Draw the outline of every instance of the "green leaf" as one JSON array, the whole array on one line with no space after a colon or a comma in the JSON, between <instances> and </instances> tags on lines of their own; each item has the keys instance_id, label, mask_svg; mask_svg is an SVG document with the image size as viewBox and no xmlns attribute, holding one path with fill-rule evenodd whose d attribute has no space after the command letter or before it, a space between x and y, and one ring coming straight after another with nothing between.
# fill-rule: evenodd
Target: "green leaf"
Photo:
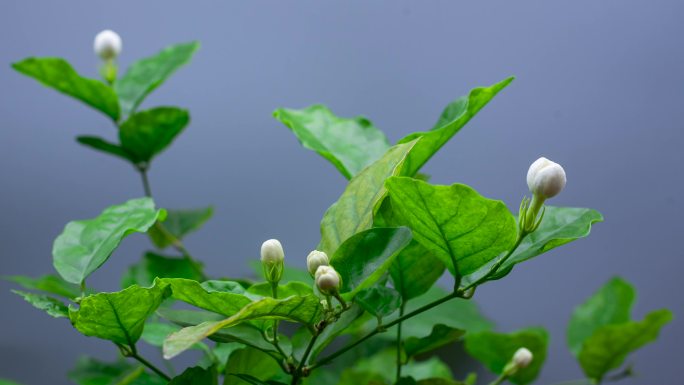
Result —
<instances>
[{"instance_id":1,"label":"green leaf","mask_svg":"<svg viewBox=\"0 0 684 385\"><path fill-rule=\"evenodd\" d=\"M454 342L460 339L465 333L465 331L460 329L454 328L440 324L436 324L433 328L431 333L427 336L422 338L412 337L407 338L404 342L404 350L407 357L410 357L424 353L429 352L438 348Z\"/></svg>"},{"instance_id":2,"label":"green leaf","mask_svg":"<svg viewBox=\"0 0 684 385\"><path fill-rule=\"evenodd\" d=\"M413 141L421 138L409 155L406 162L404 175L412 176L416 174L425 163L467 123L500 91L515 79L511 77L489 87L476 88L470 91L469 95L460 98L450 103L444 110L438 121L430 131L413 133L400 140L399 144Z\"/></svg>"},{"instance_id":3,"label":"green leaf","mask_svg":"<svg viewBox=\"0 0 684 385\"><path fill-rule=\"evenodd\" d=\"M498 274L491 279L501 279L511 272L515 265L535 257L555 248L589 235L593 223L603 222L603 217L598 211L584 208L573 208L546 206L544 217L538 229L526 237L514 252L500 268ZM468 277L464 278L463 283L468 284L475 281L484 274L488 273L493 261Z\"/></svg>"},{"instance_id":4,"label":"green leaf","mask_svg":"<svg viewBox=\"0 0 684 385\"><path fill-rule=\"evenodd\" d=\"M304 296L313 294L312 286L301 282L293 281L283 285L279 285L277 290L278 298L286 298L292 296ZM272 289L271 284L267 282L262 283L256 284L249 287L246 292L260 298L263 297L272 297Z\"/></svg>"},{"instance_id":5,"label":"green leaf","mask_svg":"<svg viewBox=\"0 0 684 385\"><path fill-rule=\"evenodd\" d=\"M146 322L141 338L142 340L151 345L157 347L162 347L165 339L171 334L180 330L181 327L172 324L155 321ZM208 351L210 348L201 342L192 347L199 350Z\"/></svg>"},{"instance_id":6,"label":"green leaf","mask_svg":"<svg viewBox=\"0 0 684 385\"><path fill-rule=\"evenodd\" d=\"M201 266L195 262L186 258L178 258L159 255L148 251L143 257L141 261L129 267L122 279L122 288L137 284L141 286L148 286L152 284L156 278L184 278L192 280L200 280L203 278L201 274Z\"/></svg>"},{"instance_id":7,"label":"green leaf","mask_svg":"<svg viewBox=\"0 0 684 385\"><path fill-rule=\"evenodd\" d=\"M405 365L402 371L404 375L414 378L419 381L426 379L440 378L449 380L452 379L452 374L447 364L437 357L435 356L423 361L411 361Z\"/></svg>"},{"instance_id":8,"label":"green leaf","mask_svg":"<svg viewBox=\"0 0 684 385\"><path fill-rule=\"evenodd\" d=\"M55 318L68 317L68 307L62 302L54 298L44 295L25 292L16 290L12 290L12 292L20 296L29 303L35 307L46 312L49 315Z\"/></svg>"},{"instance_id":9,"label":"green leaf","mask_svg":"<svg viewBox=\"0 0 684 385\"><path fill-rule=\"evenodd\" d=\"M499 375L503 373L505 367L518 349L524 347L530 350L533 355L533 360L528 367L519 370L508 379L513 383L522 385L530 383L536 379L546 359L548 340L548 333L542 328L531 328L508 334L503 334L491 332L469 333L465 335L465 347L467 352L494 373Z\"/></svg>"},{"instance_id":10,"label":"green leaf","mask_svg":"<svg viewBox=\"0 0 684 385\"><path fill-rule=\"evenodd\" d=\"M216 372L212 369L206 369L199 367L192 367L187 369L180 375L172 379L168 384L171 385L218 385L218 377Z\"/></svg>"},{"instance_id":11,"label":"green leaf","mask_svg":"<svg viewBox=\"0 0 684 385\"><path fill-rule=\"evenodd\" d=\"M166 291L159 287L145 288L135 285L119 292L107 293L100 293L83 298L78 309L69 308L69 316L73 325L78 331L87 336L92 336L112 341L118 344L132 346L141 336L144 326L145 320L152 315L167 295Z\"/></svg>"},{"instance_id":12,"label":"green leaf","mask_svg":"<svg viewBox=\"0 0 684 385\"><path fill-rule=\"evenodd\" d=\"M79 284L104 263L118 246L122 239L133 232L145 232L159 219L163 219L166 211L155 209L153 200L149 198L132 199L123 204L109 207L94 219L69 222L63 231L56 239L53 245L53 264L58 273L68 282Z\"/></svg>"},{"instance_id":13,"label":"green leaf","mask_svg":"<svg viewBox=\"0 0 684 385\"><path fill-rule=\"evenodd\" d=\"M214 208L210 206L205 208L178 210L167 210L167 217L163 226L169 232L177 239L183 239L186 235L199 229L208 220L213 216ZM147 232L155 246L162 249L172 245L172 241L169 237L162 233L158 229L154 228Z\"/></svg>"},{"instance_id":14,"label":"green leaf","mask_svg":"<svg viewBox=\"0 0 684 385\"><path fill-rule=\"evenodd\" d=\"M232 353L226 365L224 385L253 384L256 382L250 382L244 375L252 377L264 383L278 374L281 370L277 362L263 352L253 348L243 348Z\"/></svg>"},{"instance_id":15,"label":"green leaf","mask_svg":"<svg viewBox=\"0 0 684 385\"><path fill-rule=\"evenodd\" d=\"M416 385L463 385L466 383L462 382L443 378L427 378L429 379L424 379L416 382Z\"/></svg>"},{"instance_id":16,"label":"green leaf","mask_svg":"<svg viewBox=\"0 0 684 385\"><path fill-rule=\"evenodd\" d=\"M0 378L0 385L20 385L20 384L13 381L8 380Z\"/></svg>"},{"instance_id":17,"label":"green leaf","mask_svg":"<svg viewBox=\"0 0 684 385\"><path fill-rule=\"evenodd\" d=\"M168 359L172 358L186 350L195 343L217 332L221 329L230 327L250 320L281 320L299 323L303 324L311 328L320 318L322 310L319 298L313 295L306 296L293 296L283 299L264 298L246 305L236 314L226 319L220 321L206 322L195 326L187 327L169 337L164 344L164 357Z\"/></svg>"},{"instance_id":18,"label":"green leaf","mask_svg":"<svg viewBox=\"0 0 684 385\"><path fill-rule=\"evenodd\" d=\"M517 235L517 225L515 219L510 213L503 202L484 198L471 188L465 185L438 186L407 177L392 177L387 180L386 185L390 195L392 208L398 212L413 232L415 240L441 260L454 275L463 276L471 273L513 246ZM456 268L451 260L456 262Z\"/></svg>"},{"instance_id":19,"label":"green leaf","mask_svg":"<svg viewBox=\"0 0 684 385\"><path fill-rule=\"evenodd\" d=\"M635 321L619 324L607 325L597 330L590 338L586 340L579 355L579 361L585 373L589 377L600 383L606 373L621 366L628 354L657 339L661 328L672 320L672 314L669 310L663 309L648 314L643 321Z\"/></svg>"},{"instance_id":20,"label":"green leaf","mask_svg":"<svg viewBox=\"0 0 684 385\"><path fill-rule=\"evenodd\" d=\"M19 62L13 63L12 67L19 72L33 78L46 86L77 99L109 116L112 120L117 121L119 117L119 103L116 95L110 87L97 80L81 77L66 60L59 58L28 58Z\"/></svg>"},{"instance_id":21,"label":"green leaf","mask_svg":"<svg viewBox=\"0 0 684 385\"><path fill-rule=\"evenodd\" d=\"M272 380L264 381L261 380L253 376L246 374L230 374L230 376L233 376L238 378L244 382L241 383L246 383L254 385L287 385L281 382Z\"/></svg>"},{"instance_id":22,"label":"green leaf","mask_svg":"<svg viewBox=\"0 0 684 385\"><path fill-rule=\"evenodd\" d=\"M300 110L280 108L274 112L274 117L291 129L303 146L318 153L332 163L346 178L350 179L366 167L382 157L390 146L388 141L384 134L379 130L365 117L341 118L334 115L325 105L314 105Z\"/></svg>"},{"instance_id":23,"label":"green leaf","mask_svg":"<svg viewBox=\"0 0 684 385\"><path fill-rule=\"evenodd\" d=\"M123 116L127 116L135 111L144 98L161 84L178 69L190 61L194 53L199 47L199 42L192 42L181 44L173 45L166 48L157 54L140 60L132 64L123 76L115 82L114 87L118 96Z\"/></svg>"},{"instance_id":24,"label":"green leaf","mask_svg":"<svg viewBox=\"0 0 684 385\"><path fill-rule=\"evenodd\" d=\"M362 308L356 304L352 304L350 308L341 315L337 321L325 328L316 340L310 355L310 361L313 361L329 344L333 342L335 338L344 333L349 326L363 315L364 313ZM311 335L310 332L305 342L300 347L300 351L296 351L295 352L296 357L300 358L302 353L309 341ZM293 337L293 345L295 345L295 341Z\"/></svg>"},{"instance_id":25,"label":"green leaf","mask_svg":"<svg viewBox=\"0 0 684 385\"><path fill-rule=\"evenodd\" d=\"M170 287L171 291L171 297L197 307L226 316L233 316L246 306L253 302L250 298L244 295L244 289L236 283L232 282L210 281L200 284L199 282L187 279L177 278L162 278L157 280L156 286L165 287Z\"/></svg>"},{"instance_id":26,"label":"green leaf","mask_svg":"<svg viewBox=\"0 0 684 385\"><path fill-rule=\"evenodd\" d=\"M579 356L583 343L590 337L600 328L607 325L624 323L630 320L630 314L632 306L636 297L636 292L632 285L617 276L607 283L583 304L576 308L569 323L567 333L567 339L569 348L576 357Z\"/></svg>"},{"instance_id":27,"label":"green leaf","mask_svg":"<svg viewBox=\"0 0 684 385\"><path fill-rule=\"evenodd\" d=\"M38 290L71 299L80 296L80 290L77 285L67 282L60 277L53 275L45 275L38 278L34 278L23 276L4 276L2 279L16 283L28 290Z\"/></svg>"},{"instance_id":28,"label":"green leaf","mask_svg":"<svg viewBox=\"0 0 684 385\"><path fill-rule=\"evenodd\" d=\"M387 194L384 184L386 178L395 175L401 175L404 161L416 142L410 142L390 148L383 157L362 171L351 180L341 197L327 210L321 223L321 230L322 238L318 249L324 251L329 255L334 255L339 246L346 240L357 233L373 227L373 216Z\"/></svg>"},{"instance_id":29,"label":"green leaf","mask_svg":"<svg viewBox=\"0 0 684 385\"><path fill-rule=\"evenodd\" d=\"M386 349L372 355L358 359L353 366L342 374L343 381L340 383L351 384L366 384L372 381L384 380L380 383L394 383L395 379L396 357L396 351L393 349ZM446 364L437 357L431 357L430 359L422 361L411 361L403 366L402 372L405 376L420 380L430 378L440 378L451 379L452 375L450 370ZM356 382L350 382L351 378L356 378Z\"/></svg>"},{"instance_id":30,"label":"green leaf","mask_svg":"<svg viewBox=\"0 0 684 385\"><path fill-rule=\"evenodd\" d=\"M135 163L136 161L135 157L122 147L120 145L109 142L99 137L93 136L78 136L76 139L78 143L91 148L98 151L110 154L131 162Z\"/></svg>"},{"instance_id":31,"label":"green leaf","mask_svg":"<svg viewBox=\"0 0 684 385\"><path fill-rule=\"evenodd\" d=\"M187 110L171 107L158 107L152 109L139 112L133 115L120 126L119 135L121 146L128 153L132 156L136 163L150 162L152 158L160 153L168 147L179 133L186 127L190 120L189 114Z\"/></svg>"},{"instance_id":32,"label":"green leaf","mask_svg":"<svg viewBox=\"0 0 684 385\"><path fill-rule=\"evenodd\" d=\"M76 367L69 371L68 378L78 385L167 385L166 381L157 375L146 372L144 367L132 365L125 361L121 360L112 363L100 361L89 357L81 357L77 362Z\"/></svg>"},{"instance_id":33,"label":"green leaf","mask_svg":"<svg viewBox=\"0 0 684 385\"><path fill-rule=\"evenodd\" d=\"M363 231L347 239L337 250L330 260L330 264L335 268L342 278L340 293L349 293L347 297L352 298L360 291L374 285L389 270L394 258L411 240L411 231L403 226L398 228L375 228Z\"/></svg>"},{"instance_id":34,"label":"green leaf","mask_svg":"<svg viewBox=\"0 0 684 385\"><path fill-rule=\"evenodd\" d=\"M358 304L364 309L378 318L383 318L395 312L401 306L401 296L397 291L391 288L382 286L375 286L359 291L354 300Z\"/></svg>"}]
</instances>

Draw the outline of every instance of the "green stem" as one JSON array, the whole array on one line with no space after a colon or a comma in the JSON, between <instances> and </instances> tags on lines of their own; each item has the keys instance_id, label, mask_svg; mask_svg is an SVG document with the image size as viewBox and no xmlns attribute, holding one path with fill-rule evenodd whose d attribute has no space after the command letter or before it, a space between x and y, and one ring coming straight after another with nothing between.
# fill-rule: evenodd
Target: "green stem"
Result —
<instances>
[{"instance_id":1,"label":"green stem","mask_svg":"<svg viewBox=\"0 0 684 385\"><path fill-rule=\"evenodd\" d=\"M402 365L402 322L397 323L397 334L396 347L397 351L396 360L396 382L398 383L401 377ZM400 308L400 318L403 317L405 310L405 303L402 298L402 302Z\"/></svg>"},{"instance_id":2,"label":"green stem","mask_svg":"<svg viewBox=\"0 0 684 385\"><path fill-rule=\"evenodd\" d=\"M312 337L299 363L292 376L291 385L297 385L301 379L306 362L311 352L320 333L321 332L317 329L315 333Z\"/></svg>"},{"instance_id":3,"label":"green stem","mask_svg":"<svg viewBox=\"0 0 684 385\"><path fill-rule=\"evenodd\" d=\"M317 362L309 367L312 370L321 366L325 365L368 339L379 333L384 331L389 328L415 316L433 308L443 303L455 298L460 297L462 291L454 291L446 296L425 305L386 324L376 327L375 329L359 339L351 343Z\"/></svg>"},{"instance_id":4,"label":"green stem","mask_svg":"<svg viewBox=\"0 0 684 385\"><path fill-rule=\"evenodd\" d=\"M158 368L148 361L139 355L138 354L138 353L134 351L129 356L135 359L148 368L154 372L159 376L167 381L171 381L171 378Z\"/></svg>"},{"instance_id":5,"label":"green stem","mask_svg":"<svg viewBox=\"0 0 684 385\"><path fill-rule=\"evenodd\" d=\"M152 197L151 187L149 181L146 167L139 167L137 168L139 171L141 176L144 192L146 197Z\"/></svg>"},{"instance_id":6,"label":"green stem","mask_svg":"<svg viewBox=\"0 0 684 385\"><path fill-rule=\"evenodd\" d=\"M508 377L507 375L503 374L502 373L497 379L490 383L490 385L499 385L503 383Z\"/></svg>"},{"instance_id":7,"label":"green stem","mask_svg":"<svg viewBox=\"0 0 684 385\"><path fill-rule=\"evenodd\" d=\"M278 338L279 332L279 321L274 319L273 324L273 337L272 344L284 358L288 356L282 349L279 344ZM278 282L271 282L272 294L272 298L277 299L278 297Z\"/></svg>"},{"instance_id":8,"label":"green stem","mask_svg":"<svg viewBox=\"0 0 684 385\"><path fill-rule=\"evenodd\" d=\"M512 255L515 251L520 245L523 240L529 233L523 230L520 230L516 242L512 248L508 251L506 255L498 260L490 269L488 273L483 276L479 279L463 288L463 291L466 291L481 284L489 279L492 275L496 274L498 270Z\"/></svg>"}]
</instances>

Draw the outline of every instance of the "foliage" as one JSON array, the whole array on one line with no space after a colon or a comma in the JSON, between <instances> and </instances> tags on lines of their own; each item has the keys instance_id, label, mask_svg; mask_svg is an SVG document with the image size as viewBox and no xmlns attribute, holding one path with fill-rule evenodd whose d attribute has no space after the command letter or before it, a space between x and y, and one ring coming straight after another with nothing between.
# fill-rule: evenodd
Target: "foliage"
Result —
<instances>
[{"instance_id":1,"label":"foliage","mask_svg":"<svg viewBox=\"0 0 684 385\"><path fill-rule=\"evenodd\" d=\"M502 201L487 198L465 184L433 185L420 172L423 165L514 79L509 78L488 87L477 88L448 104L432 128L407 135L394 144L368 118L340 118L325 106L315 105L302 109L278 108L273 116L290 129L304 146L326 158L350 183L322 217L319 250L328 254L330 266L318 267L317 277L279 261L283 274L280 282L248 279L221 279L222 273L206 272L182 242L213 216L213 208L156 209L147 174L150 165L191 123L188 110L171 106L138 109L147 96L192 59L199 43L176 44L132 64L121 78L99 81L82 76L63 58L29 58L12 65L16 70L107 115L117 127L117 142L97 136L78 136L79 144L130 162L141 175L146 196L111 206L92 219L69 222L53 244L53 264L58 275L4 277L29 291L13 291L54 318L68 318L75 329L85 335L112 342L125 358L112 363L89 358L80 359L68 377L78 385L151 384L332 384L475 385L475 376L455 376L434 351L463 343L466 351L502 380L528 385L537 377L547 356L548 332L538 327L502 334L471 299L479 285L508 276L514 266L589 234L592 225L604 219L593 209L546 206L540 226L531 233L525 230ZM609 371L620 367L629 353L656 339L662 326L669 322L672 314L665 309L650 313L641 321L632 321L630 311L636 292L627 282L615 278L575 311L568 328L568 344L590 381L601 382ZM85 280L104 265L128 235L146 232L157 251L148 251L121 277L122 291L100 293ZM137 346L142 342L158 348L166 360L194 348L202 353L201 360L173 378L141 356ZM519 348L529 349L534 357L530 365L522 368L512 357ZM436 283L447 269L453 277L454 286L446 291Z\"/></svg>"}]
</instances>

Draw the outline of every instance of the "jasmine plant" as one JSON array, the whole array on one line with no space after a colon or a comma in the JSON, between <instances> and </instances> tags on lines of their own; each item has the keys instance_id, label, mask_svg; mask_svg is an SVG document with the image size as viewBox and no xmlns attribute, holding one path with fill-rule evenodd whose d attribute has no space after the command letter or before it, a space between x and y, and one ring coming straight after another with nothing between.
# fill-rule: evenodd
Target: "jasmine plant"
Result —
<instances>
[{"instance_id":1,"label":"jasmine plant","mask_svg":"<svg viewBox=\"0 0 684 385\"><path fill-rule=\"evenodd\" d=\"M117 129L118 142L94 136L77 136L79 144L126 161L140 176L144 196L110 206L91 219L70 221L55 240L52 252L56 274L35 278L20 276L6 277L23 288L14 292L50 316L70 322L81 334L110 342L121 354L121 360L109 363L88 356L78 361L68 377L77 384L241 384L268 385L329 384L474 385L482 382L473 373L455 373L434 353L437 348L462 344L466 352L495 375L494 383L532 384L547 358L548 333L542 328L532 327L514 331L496 331L492 322L482 315L473 300L479 287L510 275L517 265L590 234L592 225L604 219L598 211L586 208L548 206L547 201L561 192L567 183L564 167L543 157L532 163L526 176L531 198L523 198L516 217L502 201L487 198L465 184L434 185L420 168L500 92L512 82L513 78L473 90L448 104L432 129L410 134L393 145L367 118L340 118L320 104L301 109L278 108L273 116L293 132L302 144L328 160L350 183L321 218L321 240L307 256L286 254L280 241L271 238L262 244L257 279L220 280L221 272L208 271L185 246L182 239L212 217L213 209L164 209L156 207L147 173L155 158L166 150L191 121L188 110L170 106L138 110L143 100L190 60L200 46L196 42L174 45L134 63L121 75L116 61L122 50L122 40L114 31L104 31L96 36L93 49L101 61L101 81L81 76L62 58L29 58L12 64L15 70L102 112ZM575 310L568 326L567 344L587 377L574 383L599 383L632 375L631 366L624 366L627 355L657 338L661 328L673 318L669 310L656 310L637 321L630 314L636 290L623 279L614 278ZM122 276L120 292L100 292L89 277L112 257L119 244L134 233L146 233L153 247ZM197 349L203 356L194 366L176 372L172 360L161 368L139 352L139 343L157 346L165 361ZM436 283L446 273L454 283L446 290ZM306 271L292 267L306 262Z\"/></svg>"}]
</instances>

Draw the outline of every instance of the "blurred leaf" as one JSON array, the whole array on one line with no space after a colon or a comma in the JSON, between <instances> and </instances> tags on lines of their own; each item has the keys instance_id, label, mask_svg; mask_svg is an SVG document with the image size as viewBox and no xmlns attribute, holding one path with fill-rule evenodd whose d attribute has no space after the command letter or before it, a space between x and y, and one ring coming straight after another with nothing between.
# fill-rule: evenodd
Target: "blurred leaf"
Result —
<instances>
[{"instance_id":1,"label":"blurred leaf","mask_svg":"<svg viewBox=\"0 0 684 385\"><path fill-rule=\"evenodd\" d=\"M485 198L466 185L456 184L449 186L438 186L407 177L392 177L387 180L386 185L390 196L392 209L397 211L413 232L415 240L441 260L455 276L463 276L472 272L512 247L516 240L517 232L517 223L503 202ZM453 267L452 258L456 261L457 266Z\"/></svg>"},{"instance_id":2,"label":"blurred leaf","mask_svg":"<svg viewBox=\"0 0 684 385\"><path fill-rule=\"evenodd\" d=\"M68 317L68 307L62 302L54 298L44 295L25 292L16 290L12 290L12 292L22 297L27 302L39 309L45 311L49 315L56 318Z\"/></svg>"},{"instance_id":3,"label":"blurred leaf","mask_svg":"<svg viewBox=\"0 0 684 385\"><path fill-rule=\"evenodd\" d=\"M597 211L590 209L546 206L544 217L539 228L525 238L511 256L501 267L498 274L492 278L493 280L502 278L509 274L515 265L535 257L555 248L589 235L592 224L603 221L602 215ZM490 268L495 261L491 262L469 276L464 278L463 283L468 284L477 280L483 275L488 273Z\"/></svg>"},{"instance_id":4,"label":"blurred leaf","mask_svg":"<svg viewBox=\"0 0 684 385\"><path fill-rule=\"evenodd\" d=\"M89 357L81 357L77 362L76 367L68 372L68 378L78 385L166 385L167 381L156 375L146 372L144 367L130 364L126 361L120 360L112 363L100 361Z\"/></svg>"},{"instance_id":5,"label":"blurred leaf","mask_svg":"<svg viewBox=\"0 0 684 385\"><path fill-rule=\"evenodd\" d=\"M379 318L383 318L393 313L398 310L401 304L401 297L397 291L391 288L382 286L375 286L360 291L353 300L365 310Z\"/></svg>"},{"instance_id":6,"label":"blurred leaf","mask_svg":"<svg viewBox=\"0 0 684 385\"><path fill-rule=\"evenodd\" d=\"M163 289L157 286L150 288L145 288L135 285L119 292L107 293L100 293L83 298L78 309L69 308L69 316L73 325L78 331L87 336L92 336L112 341L118 344L132 346L141 336L146 319L151 316L168 294Z\"/></svg>"},{"instance_id":7,"label":"blurred leaf","mask_svg":"<svg viewBox=\"0 0 684 385\"><path fill-rule=\"evenodd\" d=\"M60 277L53 275L45 275L38 278L33 278L25 276L4 276L2 279L16 283L28 290L38 290L52 294L58 295L67 298L77 298L80 294L79 286L65 281Z\"/></svg>"},{"instance_id":8,"label":"blurred leaf","mask_svg":"<svg viewBox=\"0 0 684 385\"><path fill-rule=\"evenodd\" d=\"M122 77L115 82L114 87L118 96L121 106L122 116L127 116L133 113L146 96L159 86L171 75L178 69L190 61L194 53L199 47L199 42L192 42L181 44L173 45L166 48L157 54L140 60L133 63Z\"/></svg>"},{"instance_id":9,"label":"blurred leaf","mask_svg":"<svg viewBox=\"0 0 684 385\"><path fill-rule=\"evenodd\" d=\"M122 239L133 232L145 232L159 219L163 219L166 211L155 209L153 200L149 198L132 199L123 204L109 207L94 219L69 222L54 242L53 249L53 263L55 268L66 281L77 284L81 283L104 263L118 246Z\"/></svg>"},{"instance_id":10,"label":"blurred leaf","mask_svg":"<svg viewBox=\"0 0 684 385\"><path fill-rule=\"evenodd\" d=\"M280 108L274 112L274 117L291 129L303 146L318 153L332 163L346 178L350 179L366 167L382 157L390 146L384 134L379 130L367 119L363 117L350 118L341 118L334 115L325 105L314 105L300 110Z\"/></svg>"},{"instance_id":11,"label":"blurred leaf","mask_svg":"<svg viewBox=\"0 0 684 385\"><path fill-rule=\"evenodd\" d=\"M81 77L66 60L59 58L28 58L19 62L13 63L12 67L19 72L33 78L46 86L77 99L109 116L114 121L119 120L119 103L116 95L110 87L97 80Z\"/></svg>"},{"instance_id":12,"label":"blurred leaf","mask_svg":"<svg viewBox=\"0 0 684 385\"><path fill-rule=\"evenodd\" d=\"M0 378L0 385L20 385L20 384L13 381L8 380Z\"/></svg>"},{"instance_id":13,"label":"blurred leaf","mask_svg":"<svg viewBox=\"0 0 684 385\"><path fill-rule=\"evenodd\" d=\"M169 232L177 239L183 239L186 235L199 229L208 220L213 216L214 208L210 206L205 208L177 210L167 210L167 217L163 225L165 229ZM148 233L155 246L162 249L173 244L169 237L162 233L157 228L152 228Z\"/></svg>"},{"instance_id":14,"label":"blurred leaf","mask_svg":"<svg viewBox=\"0 0 684 385\"><path fill-rule=\"evenodd\" d=\"M164 344L164 357L168 359L172 358L186 350L195 343L212 335L222 329L236 325L246 321L257 320L283 320L298 323L312 327L320 318L322 310L319 298L313 295L306 296L292 296L282 299L265 298L245 305L238 313L224 320L211 322L205 322L195 326L187 327L167 338Z\"/></svg>"},{"instance_id":15,"label":"blurred leaf","mask_svg":"<svg viewBox=\"0 0 684 385\"><path fill-rule=\"evenodd\" d=\"M366 384L372 381L384 381L380 383L394 383L395 379L396 357L396 351L393 349L385 349L373 355L357 358L356 363L351 367L343 372L341 384ZM451 379L452 375L450 370L446 364L437 357L433 357L424 361L411 361L404 365L401 372L407 377L411 377L415 380L421 380L431 378L440 378ZM351 382L352 379L358 382Z\"/></svg>"},{"instance_id":16,"label":"blurred leaf","mask_svg":"<svg viewBox=\"0 0 684 385\"><path fill-rule=\"evenodd\" d=\"M240 375L248 375L264 382L271 379L281 371L277 362L263 352L253 348L243 348L232 353L226 365L225 374L224 385L252 384L256 383L248 380Z\"/></svg>"},{"instance_id":17,"label":"blurred leaf","mask_svg":"<svg viewBox=\"0 0 684 385\"><path fill-rule=\"evenodd\" d=\"M636 296L635 288L627 282L617 276L607 283L583 304L576 308L569 323L567 333L567 339L569 348L576 357L579 356L583 343L596 332L600 328L607 325L624 323L630 321L630 312Z\"/></svg>"},{"instance_id":18,"label":"blurred leaf","mask_svg":"<svg viewBox=\"0 0 684 385\"><path fill-rule=\"evenodd\" d=\"M318 249L323 251L333 256L340 245L355 234L372 227L374 214L387 193L384 185L385 179L393 175L400 175L406 156L416 143L412 142L391 147L383 157L362 171L351 180L341 197L325 213L321 223L321 232L322 238Z\"/></svg>"},{"instance_id":19,"label":"blurred leaf","mask_svg":"<svg viewBox=\"0 0 684 385\"><path fill-rule=\"evenodd\" d=\"M159 255L151 252L147 252L140 262L130 266L122 278L121 284L123 288L136 284L143 286L149 286L154 282L155 278L184 278L192 280L202 280L201 271L202 267L192 260L185 258L178 258Z\"/></svg>"},{"instance_id":20,"label":"blurred leaf","mask_svg":"<svg viewBox=\"0 0 684 385\"><path fill-rule=\"evenodd\" d=\"M148 110L142 111L130 116L120 127L119 132L119 136L122 148L135 159L135 163L150 162L152 158L160 153L168 147L179 133L186 127L190 120L189 114L187 110L171 107L159 107Z\"/></svg>"},{"instance_id":21,"label":"blurred leaf","mask_svg":"<svg viewBox=\"0 0 684 385\"><path fill-rule=\"evenodd\" d=\"M465 333L465 331L460 329L454 328L440 324L436 324L429 335L421 338L413 337L406 338L403 344L405 353L407 357L410 357L428 352L459 340Z\"/></svg>"},{"instance_id":22,"label":"blurred leaf","mask_svg":"<svg viewBox=\"0 0 684 385\"><path fill-rule=\"evenodd\" d=\"M180 375L172 379L168 384L171 385L218 385L218 378L217 374L214 369L206 369L199 367L192 367L187 369Z\"/></svg>"},{"instance_id":23,"label":"blurred leaf","mask_svg":"<svg viewBox=\"0 0 684 385\"><path fill-rule=\"evenodd\" d=\"M400 227L398 228L374 228L357 233L342 243L330 260L330 263L340 275L342 279L340 293L349 293L347 297L352 298L361 290L371 287L386 274L396 256L411 241L411 232L408 228Z\"/></svg>"},{"instance_id":24,"label":"blurred leaf","mask_svg":"<svg viewBox=\"0 0 684 385\"><path fill-rule=\"evenodd\" d=\"M119 145L107 141L99 137L93 136L79 136L75 139L81 144L92 149L113 155L129 161L135 164L136 160L133 155Z\"/></svg>"},{"instance_id":25,"label":"blurred leaf","mask_svg":"<svg viewBox=\"0 0 684 385\"><path fill-rule=\"evenodd\" d=\"M450 103L444 110L438 121L430 131L413 133L400 140L399 144L411 142L419 138L420 139L408 156L405 165L404 175L411 176L415 175L426 162L467 123L500 91L515 79L511 77L489 87L476 88L470 91L469 96L464 96Z\"/></svg>"},{"instance_id":26,"label":"blurred leaf","mask_svg":"<svg viewBox=\"0 0 684 385\"><path fill-rule=\"evenodd\" d=\"M241 383L246 383L256 385L287 385L281 382L272 380L264 381L260 380L257 378L253 376L246 374L230 374L230 376L232 376L236 377L241 380L242 380Z\"/></svg>"},{"instance_id":27,"label":"blurred leaf","mask_svg":"<svg viewBox=\"0 0 684 385\"><path fill-rule=\"evenodd\" d=\"M546 359L548 340L548 333L542 328L530 328L507 334L503 334L491 332L469 333L465 335L465 347L467 352L497 375L502 374L506 365L510 361L517 350L524 347L530 350L534 356L530 366L519 370L513 375L508 378L511 383L523 385L533 382L537 377Z\"/></svg>"},{"instance_id":28,"label":"blurred leaf","mask_svg":"<svg viewBox=\"0 0 684 385\"><path fill-rule=\"evenodd\" d=\"M657 339L661 328L672 320L672 313L668 310L663 309L648 314L643 321L634 321L604 326L594 332L590 338L585 341L578 358L581 365L586 375L600 383L606 373L621 366L628 354Z\"/></svg>"}]
</instances>

